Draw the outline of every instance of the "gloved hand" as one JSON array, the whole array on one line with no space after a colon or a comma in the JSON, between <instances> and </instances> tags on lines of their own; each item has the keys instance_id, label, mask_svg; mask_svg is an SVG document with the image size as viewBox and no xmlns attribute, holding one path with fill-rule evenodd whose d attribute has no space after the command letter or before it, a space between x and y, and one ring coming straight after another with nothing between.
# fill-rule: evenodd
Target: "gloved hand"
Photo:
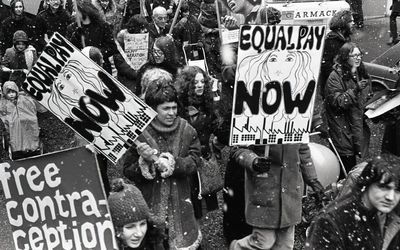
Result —
<instances>
[{"instance_id":1,"label":"gloved hand","mask_svg":"<svg viewBox=\"0 0 400 250\"><path fill-rule=\"evenodd\" d=\"M252 164L252 167L255 172L260 173L264 173L269 171L272 162L271 158L267 157L258 157L256 158L255 158Z\"/></svg>"},{"instance_id":2,"label":"gloved hand","mask_svg":"<svg viewBox=\"0 0 400 250\"><path fill-rule=\"evenodd\" d=\"M314 179L309 181L308 185L313 189L314 193L313 195L318 203L321 204L324 199L325 194L324 193L324 188L318 179Z\"/></svg>"}]
</instances>

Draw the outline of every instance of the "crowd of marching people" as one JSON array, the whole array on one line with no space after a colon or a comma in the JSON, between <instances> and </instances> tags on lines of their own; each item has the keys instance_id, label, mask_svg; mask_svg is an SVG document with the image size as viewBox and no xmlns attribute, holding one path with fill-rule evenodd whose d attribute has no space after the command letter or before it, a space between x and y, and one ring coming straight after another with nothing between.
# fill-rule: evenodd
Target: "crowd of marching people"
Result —
<instances>
[{"instance_id":1,"label":"crowd of marching people","mask_svg":"<svg viewBox=\"0 0 400 250\"><path fill-rule=\"evenodd\" d=\"M204 0L43 0L37 15L27 14L23 0L10 0L9 14L2 3L0 33L0 80L2 91L0 102L0 113L3 150L9 152L10 159L15 160L42 154L43 148L37 114L48 111L25 92L23 86L26 76L35 64L52 35L58 32L157 112L156 117L119 161L121 179L108 180L106 157L97 155L117 239L120 249L204 249L201 219L209 212L219 209L217 193L221 188L212 191L201 197L201 181L198 170L215 158L221 162L221 150L228 147L229 159L224 164L224 215L223 230L229 249L294 249L295 226L301 222L304 185L309 186L318 203L328 199L325 195L326 187L319 181L308 144L281 144L267 146L253 145L246 147L229 146L233 93L236 66L234 45L230 60L222 60L221 51L220 29L237 29L240 23L268 25L280 24L281 13L273 7L261 7L261 0L235 0L220 1ZM396 130L393 120L389 122L383 143L383 155L370 160L368 151L370 132L364 112L365 105L373 96L369 75L362 62L363 52L361 47L351 41L354 21L352 11L344 10L336 13L331 19L323 53L318 88L324 107L320 114L328 131L319 130L331 139L343 166L339 179L345 179L341 192L315 217L307 231L306 249L400 249L400 212L398 204L400 199L400 157L391 129ZM131 34L149 34L146 59L137 69L127 57L127 37ZM204 53L207 67L189 66L187 61L190 51L185 49L188 44Z\"/></svg>"}]
</instances>

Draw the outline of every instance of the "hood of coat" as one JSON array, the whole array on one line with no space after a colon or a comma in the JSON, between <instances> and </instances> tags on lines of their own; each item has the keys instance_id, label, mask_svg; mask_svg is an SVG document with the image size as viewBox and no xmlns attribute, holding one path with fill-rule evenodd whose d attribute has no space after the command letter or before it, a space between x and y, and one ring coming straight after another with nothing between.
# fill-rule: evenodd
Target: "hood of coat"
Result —
<instances>
[{"instance_id":1,"label":"hood of coat","mask_svg":"<svg viewBox=\"0 0 400 250\"><path fill-rule=\"evenodd\" d=\"M18 87L16 83L12 81L6 81L3 85L3 95L5 96L8 92L9 90L13 90L17 92L17 96L18 95L18 91L19 91Z\"/></svg>"}]
</instances>

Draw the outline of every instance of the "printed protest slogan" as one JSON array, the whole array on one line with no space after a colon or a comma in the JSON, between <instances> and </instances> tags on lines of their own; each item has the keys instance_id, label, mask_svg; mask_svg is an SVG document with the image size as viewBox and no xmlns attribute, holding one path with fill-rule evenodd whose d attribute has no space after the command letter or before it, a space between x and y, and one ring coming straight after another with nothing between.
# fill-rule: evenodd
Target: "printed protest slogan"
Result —
<instances>
[{"instance_id":1,"label":"printed protest slogan","mask_svg":"<svg viewBox=\"0 0 400 250\"><path fill-rule=\"evenodd\" d=\"M241 26L236 74L234 91L233 112L231 128L230 144L234 145L304 143L308 143L318 77L326 26L277 26L244 25Z\"/></svg>"},{"instance_id":2,"label":"printed protest slogan","mask_svg":"<svg viewBox=\"0 0 400 250\"><path fill-rule=\"evenodd\" d=\"M60 34L55 33L43 51L37 62L28 75L21 87L61 120L67 124L89 142L93 143L96 149L105 155L114 165L156 115L156 112L149 107L129 90L96 64L84 55Z\"/></svg>"},{"instance_id":3,"label":"printed protest slogan","mask_svg":"<svg viewBox=\"0 0 400 250\"><path fill-rule=\"evenodd\" d=\"M82 249L97 249L101 250L118 249L114 238L115 234L109 213L105 194L103 189L94 154L82 147L13 162L0 164L0 179L4 194L7 214L12 230L12 236L15 249L57 249L61 250Z\"/></svg>"},{"instance_id":4,"label":"printed protest slogan","mask_svg":"<svg viewBox=\"0 0 400 250\"><path fill-rule=\"evenodd\" d=\"M125 53L126 51L127 56L131 63L131 64L135 70L139 70L141 66L145 64L146 63L148 59L148 55L149 33L145 33L141 34L125 34L124 39Z\"/></svg>"}]
</instances>

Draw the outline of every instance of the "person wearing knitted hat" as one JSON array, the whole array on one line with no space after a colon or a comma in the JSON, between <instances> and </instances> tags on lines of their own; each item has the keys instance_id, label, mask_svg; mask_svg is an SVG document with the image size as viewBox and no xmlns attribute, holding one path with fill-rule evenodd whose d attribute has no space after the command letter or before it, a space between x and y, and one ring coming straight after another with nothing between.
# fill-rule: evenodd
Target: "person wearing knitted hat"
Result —
<instances>
[{"instance_id":1,"label":"person wearing knitted hat","mask_svg":"<svg viewBox=\"0 0 400 250\"><path fill-rule=\"evenodd\" d=\"M163 241L163 235L159 228L158 229L149 208L140 190L135 186L130 184L126 184L121 178L113 180L112 185L112 191L108 198L108 203L120 250L138 249L147 250L164 250Z\"/></svg>"}]
</instances>

